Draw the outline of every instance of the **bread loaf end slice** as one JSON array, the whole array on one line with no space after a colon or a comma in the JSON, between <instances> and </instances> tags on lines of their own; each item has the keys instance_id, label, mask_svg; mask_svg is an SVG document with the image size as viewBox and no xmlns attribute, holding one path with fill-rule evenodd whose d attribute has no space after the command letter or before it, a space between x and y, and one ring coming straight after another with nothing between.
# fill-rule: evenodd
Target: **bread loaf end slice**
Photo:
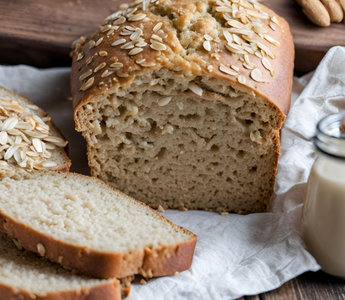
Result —
<instances>
[{"instance_id":1,"label":"bread loaf end slice","mask_svg":"<svg viewBox=\"0 0 345 300\"><path fill-rule=\"evenodd\" d=\"M35 170L53 170L67 172L70 168L71 162L65 151L67 142L59 130L52 121L50 116L44 111L26 98L18 94L1 87L0 88L0 178L7 177L22 177Z\"/></svg>"},{"instance_id":2,"label":"bread loaf end slice","mask_svg":"<svg viewBox=\"0 0 345 300\"><path fill-rule=\"evenodd\" d=\"M22 179L4 178L0 187L0 230L15 238L24 248L37 253L53 261L75 269L84 274L99 278L122 278L136 274L140 274L148 278L173 274L188 269L191 265L197 238L193 233L172 223L146 205L119 192L97 179L72 173L46 172L36 172L29 177Z\"/></svg>"}]
</instances>

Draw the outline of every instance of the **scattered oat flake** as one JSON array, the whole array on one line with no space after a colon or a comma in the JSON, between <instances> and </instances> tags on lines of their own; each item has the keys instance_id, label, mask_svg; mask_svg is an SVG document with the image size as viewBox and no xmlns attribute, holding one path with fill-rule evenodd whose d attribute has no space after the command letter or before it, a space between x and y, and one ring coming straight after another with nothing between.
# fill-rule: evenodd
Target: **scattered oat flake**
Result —
<instances>
[{"instance_id":1,"label":"scattered oat flake","mask_svg":"<svg viewBox=\"0 0 345 300\"><path fill-rule=\"evenodd\" d=\"M46 251L45 247L40 243L38 243L37 246L37 250L40 255L43 256L45 255Z\"/></svg>"},{"instance_id":2,"label":"scattered oat flake","mask_svg":"<svg viewBox=\"0 0 345 300\"><path fill-rule=\"evenodd\" d=\"M138 47L133 49L127 54L132 55L136 55L141 52L143 51L143 49Z\"/></svg>"},{"instance_id":3,"label":"scattered oat flake","mask_svg":"<svg viewBox=\"0 0 345 300\"><path fill-rule=\"evenodd\" d=\"M144 285L148 283L147 282L145 279L141 279L140 281L140 285Z\"/></svg>"},{"instance_id":4,"label":"scattered oat flake","mask_svg":"<svg viewBox=\"0 0 345 300\"><path fill-rule=\"evenodd\" d=\"M116 19L113 23L113 25L120 25L124 23L125 21L126 23L126 18L122 16L120 16L120 17Z\"/></svg>"},{"instance_id":5,"label":"scattered oat flake","mask_svg":"<svg viewBox=\"0 0 345 300\"><path fill-rule=\"evenodd\" d=\"M234 71L238 72L240 69L240 68L234 65L231 65L231 67Z\"/></svg>"},{"instance_id":6,"label":"scattered oat flake","mask_svg":"<svg viewBox=\"0 0 345 300\"><path fill-rule=\"evenodd\" d=\"M277 16L273 16L272 18L271 16L271 21L279 26L279 23L276 17Z\"/></svg>"},{"instance_id":7,"label":"scattered oat flake","mask_svg":"<svg viewBox=\"0 0 345 300\"><path fill-rule=\"evenodd\" d=\"M80 88L81 91L85 91L91 87L93 85L94 81L94 77L92 77L88 79L88 81L83 84Z\"/></svg>"},{"instance_id":8,"label":"scattered oat flake","mask_svg":"<svg viewBox=\"0 0 345 300\"><path fill-rule=\"evenodd\" d=\"M210 50L211 52L211 45L209 40L205 40L207 41L204 41L203 46L204 49L209 52Z\"/></svg>"},{"instance_id":9,"label":"scattered oat flake","mask_svg":"<svg viewBox=\"0 0 345 300\"><path fill-rule=\"evenodd\" d=\"M42 167L47 168L52 168L57 166L57 163L53 161L46 161L42 163Z\"/></svg>"},{"instance_id":10,"label":"scattered oat flake","mask_svg":"<svg viewBox=\"0 0 345 300\"><path fill-rule=\"evenodd\" d=\"M157 209L157 211L161 212L165 212L164 208L160 205L159 205Z\"/></svg>"},{"instance_id":11,"label":"scattered oat flake","mask_svg":"<svg viewBox=\"0 0 345 300\"><path fill-rule=\"evenodd\" d=\"M150 46L153 49L159 51L165 51L167 49L166 45L157 41L153 40L152 41L152 42Z\"/></svg>"},{"instance_id":12,"label":"scattered oat flake","mask_svg":"<svg viewBox=\"0 0 345 300\"><path fill-rule=\"evenodd\" d=\"M99 54L99 56L104 57L108 55L107 51L100 51Z\"/></svg>"},{"instance_id":13,"label":"scattered oat flake","mask_svg":"<svg viewBox=\"0 0 345 300\"><path fill-rule=\"evenodd\" d=\"M95 73L102 69L107 65L105 64L107 63L103 62L101 64L97 66L94 70L94 74Z\"/></svg>"},{"instance_id":14,"label":"scattered oat flake","mask_svg":"<svg viewBox=\"0 0 345 300\"><path fill-rule=\"evenodd\" d=\"M207 34L204 35L205 40L210 41L212 41L213 40L212 36L211 36Z\"/></svg>"},{"instance_id":15,"label":"scattered oat flake","mask_svg":"<svg viewBox=\"0 0 345 300\"><path fill-rule=\"evenodd\" d=\"M79 81L83 81L84 80L88 77L91 76L93 72L92 69L90 69L84 73L79 77Z\"/></svg>"},{"instance_id":16,"label":"scattered oat flake","mask_svg":"<svg viewBox=\"0 0 345 300\"><path fill-rule=\"evenodd\" d=\"M196 84L192 82L188 84L188 89L192 91L194 93L199 96L202 96L203 94L203 89L199 86Z\"/></svg>"},{"instance_id":17,"label":"scattered oat flake","mask_svg":"<svg viewBox=\"0 0 345 300\"><path fill-rule=\"evenodd\" d=\"M162 28L163 24L164 23L160 22L156 24L153 28L153 32L157 32L158 31Z\"/></svg>"},{"instance_id":18,"label":"scattered oat flake","mask_svg":"<svg viewBox=\"0 0 345 300\"><path fill-rule=\"evenodd\" d=\"M85 53L82 52L78 53L77 60L78 61L80 61L82 58L83 60L84 54Z\"/></svg>"},{"instance_id":19,"label":"scattered oat flake","mask_svg":"<svg viewBox=\"0 0 345 300\"><path fill-rule=\"evenodd\" d=\"M172 99L172 97L165 97L161 98L158 102L159 107L160 106L164 106L168 104Z\"/></svg>"},{"instance_id":20,"label":"scattered oat flake","mask_svg":"<svg viewBox=\"0 0 345 300\"><path fill-rule=\"evenodd\" d=\"M222 64L221 64L219 68L220 71L229 75L236 76L238 75L238 72L237 72Z\"/></svg>"},{"instance_id":21,"label":"scattered oat flake","mask_svg":"<svg viewBox=\"0 0 345 300\"><path fill-rule=\"evenodd\" d=\"M115 68L122 68L123 66L123 64L119 62L114 62L116 63L112 63L110 66L110 67Z\"/></svg>"},{"instance_id":22,"label":"scattered oat flake","mask_svg":"<svg viewBox=\"0 0 345 300\"><path fill-rule=\"evenodd\" d=\"M240 74L237 78L238 82L242 84L246 84L246 80L245 76L241 75Z\"/></svg>"},{"instance_id":23,"label":"scattered oat flake","mask_svg":"<svg viewBox=\"0 0 345 300\"><path fill-rule=\"evenodd\" d=\"M257 43L257 44L259 48L263 50L270 58L275 59L275 56L269 48L270 47L268 47L262 43L260 42Z\"/></svg>"},{"instance_id":24,"label":"scattered oat flake","mask_svg":"<svg viewBox=\"0 0 345 300\"><path fill-rule=\"evenodd\" d=\"M228 31L224 30L223 32L224 36L226 39L228 43L232 43L233 41L232 33L231 35Z\"/></svg>"},{"instance_id":25,"label":"scattered oat flake","mask_svg":"<svg viewBox=\"0 0 345 300\"><path fill-rule=\"evenodd\" d=\"M105 38L103 37L102 37L96 41L95 46L99 46L103 40Z\"/></svg>"},{"instance_id":26,"label":"scattered oat flake","mask_svg":"<svg viewBox=\"0 0 345 300\"><path fill-rule=\"evenodd\" d=\"M96 44L94 40L90 40L89 43L89 49L90 49L94 48Z\"/></svg>"},{"instance_id":27,"label":"scattered oat flake","mask_svg":"<svg viewBox=\"0 0 345 300\"><path fill-rule=\"evenodd\" d=\"M256 68L252 70L250 75L253 80L259 82L266 82L263 77L261 71L257 68Z\"/></svg>"},{"instance_id":28,"label":"scattered oat flake","mask_svg":"<svg viewBox=\"0 0 345 300\"><path fill-rule=\"evenodd\" d=\"M115 41L110 45L112 46L116 46L126 43L126 39L120 39Z\"/></svg>"},{"instance_id":29,"label":"scattered oat flake","mask_svg":"<svg viewBox=\"0 0 345 300\"><path fill-rule=\"evenodd\" d=\"M145 18L146 16L146 14L134 14L134 15L128 18L128 21L134 22L135 21L139 21Z\"/></svg>"}]
</instances>

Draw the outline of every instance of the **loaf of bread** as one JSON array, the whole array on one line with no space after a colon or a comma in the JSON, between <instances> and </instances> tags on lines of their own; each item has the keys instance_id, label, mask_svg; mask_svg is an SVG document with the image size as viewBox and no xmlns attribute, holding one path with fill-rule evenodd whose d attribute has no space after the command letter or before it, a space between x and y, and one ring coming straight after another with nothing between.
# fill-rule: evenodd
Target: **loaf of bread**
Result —
<instances>
[{"instance_id":1,"label":"loaf of bread","mask_svg":"<svg viewBox=\"0 0 345 300\"><path fill-rule=\"evenodd\" d=\"M83 274L99 278L123 278L140 274L148 278L169 275L188 269L191 265L197 237L187 230L172 223L144 204L129 197L115 190L97 179L73 173L43 172L37 171L23 179L3 178L0 187L0 230L17 240L23 248L37 253L52 261L75 269Z\"/></svg>"},{"instance_id":2,"label":"loaf of bread","mask_svg":"<svg viewBox=\"0 0 345 300\"><path fill-rule=\"evenodd\" d=\"M71 163L64 150L67 144L60 131L56 128L48 114L27 99L9 90L0 87L0 178L5 177L13 177L24 176L35 170L46 170L67 171L70 169Z\"/></svg>"},{"instance_id":3,"label":"loaf of bread","mask_svg":"<svg viewBox=\"0 0 345 300\"><path fill-rule=\"evenodd\" d=\"M121 287L117 279L113 279L105 280L93 279L83 276L78 276L56 264L50 262L43 258L38 258L36 254L22 250L21 246L15 239L14 241L2 233L0 233L0 300L30 300L34 299L47 300L121 300Z\"/></svg>"},{"instance_id":4,"label":"loaf of bread","mask_svg":"<svg viewBox=\"0 0 345 300\"><path fill-rule=\"evenodd\" d=\"M134 4L107 17L97 32L88 38L81 37L74 45L71 81L76 129L82 133L87 142L89 164L93 175L155 208L160 205L164 208L201 209L222 212L248 213L265 211L273 190L279 154L280 140L280 129L289 110L293 71L294 49L292 38L287 22L272 11L255 0L167 0L151 1L143 0Z\"/></svg>"}]
</instances>

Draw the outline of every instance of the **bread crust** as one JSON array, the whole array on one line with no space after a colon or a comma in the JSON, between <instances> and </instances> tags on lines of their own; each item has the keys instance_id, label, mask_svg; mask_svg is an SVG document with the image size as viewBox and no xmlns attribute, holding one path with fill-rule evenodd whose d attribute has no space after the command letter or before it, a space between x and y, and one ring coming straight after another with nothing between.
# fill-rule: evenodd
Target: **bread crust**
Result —
<instances>
[{"instance_id":1,"label":"bread crust","mask_svg":"<svg viewBox=\"0 0 345 300\"><path fill-rule=\"evenodd\" d=\"M121 287L119 283L115 278L112 281L91 287L91 288L75 291L75 290L50 293L46 295L36 295L30 293L26 291L19 291L12 287L6 285L0 284L0 300L30 300L34 299L39 300L101 300L121 300Z\"/></svg>"},{"instance_id":2,"label":"bread crust","mask_svg":"<svg viewBox=\"0 0 345 300\"><path fill-rule=\"evenodd\" d=\"M232 84L240 90L249 93L253 92L264 99L270 104L275 106L281 114L282 124L290 108L294 60L294 47L291 33L287 22L267 7L261 5L264 11L275 17L279 23L278 30L269 33L272 37L280 43L279 47L274 48L276 58L271 62L275 77L266 76L269 82L261 83L249 79L251 70L241 69L239 73L248 78L246 84L240 84L235 77L225 74L219 70L220 62L225 65L239 62L240 55L231 53L225 49L226 41L219 44L220 56L219 60L212 59L208 51L199 51L191 58L183 57L183 48L178 37L176 27L172 21L147 11L143 11L149 20L143 23L143 37L146 41L150 39L153 27L159 22L163 23L162 29L168 36L164 42L167 47L167 51L156 51L147 46L140 54L133 56L128 55L128 50L123 50L119 47L113 47L110 43L123 37L116 31L110 38L106 38L104 33L96 32L88 39L83 38L74 51L71 76L71 87L73 99L74 115L77 130L81 131L83 127L76 114L80 108L93 100L93 96L114 94L121 87L129 86L135 78L147 73L164 68L172 70L182 70L187 74L191 74L195 76L208 76L221 79ZM79 80L80 76L90 69L94 70L101 62L105 62L109 65L117 60L125 65L120 71L130 76L124 78L116 76L116 80L109 86L98 84L106 80L101 77L102 71L93 73L94 81L93 85L85 91L80 90L82 84ZM196 2L189 0L169 0L171 10L177 11L181 9L185 14L177 22L185 22L188 15L195 13L197 6L208 3L213 1L204 0ZM260 59L254 55L249 55L252 61L263 74L267 74L267 70L263 66ZM146 62L154 62L156 66L148 67L143 67L134 61L146 58ZM100 45L89 49L88 41L92 40L96 41L101 37L105 37ZM98 56L99 50L106 51L107 57ZM127 21L122 25L137 25L136 22ZM90 64L85 64L85 59L94 57ZM77 59L79 53L83 53L84 59ZM269 31L269 25L267 21L263 27ZM210 64L214 67L211 72L207 69ZM261 41L267 46L271 46L267 41ZM203 24L201 23L201 27L207 26L205 19Z\"/></svg>"},{"instance_id":3,"label":"bread crust","mask_svg":"<svg viewBox=\"0 0 345 300\"><path fill-rule=\"evenodd\" d=\"M33 228L14 219L4 213L0 207L0 229L1 231L18 240L22 247L33 252L38 253L38 244L42 244L45 249L45 253L44 257L52 261L74 269L85 275L98 278L122 278L136 274L140 274L147 278L160 276L173 275L178 272L188 269L191 265L194 251L196 244L197 236L185 229L173 223L154 211L157 217L169 223L178 230L183 231L190 236L189 240L179 243L171 245L164 245L158 248L148 248L138 249L128 253L124 252L116 253L96 251L91 249L66 243L55 239L52 237L39 232ZM124 197L131 198L145 209L151 209L146 205L141 202L134 199L107 185L97 178L90 178L88 179L96 181L120 194ZM76 176L87 177L83 175L73 173L69 173L64 176Z\"/></svg>"},{"instance_id":4,"label":"bread crust","mask_svg":"<svg viewBox=\"0 0 345 300\"><path fill-rule=\"evenodd\" d=\"M71 165L71 161L68 156L68 143L67 145L62 151L61 149L61 153L63 156L64 164L58 166L54 168L49 169L64 172L68 172L70 169ZM8 94L13 95L13 97L20 98L21 100L29 105L36 105L28 99L19 94L4 88L0 86L0 97L1 99L1 94L5 93ZM51 121L47 123L52 130L56 133L58 137L60 137L65 140L66 140L62 133L61 132L56 126L52 120ZM38 107L38 110L40 114L44 115L44 117L50 117L50 115L42 109L43 108ZM18 166L18 168L20 168L20 171L24 171L26 170L22 168ZM26 176L24 172L19 172L24 174L24 176ZM1 173L0 176L1 178Z\"/></svg>"}]
</instances>

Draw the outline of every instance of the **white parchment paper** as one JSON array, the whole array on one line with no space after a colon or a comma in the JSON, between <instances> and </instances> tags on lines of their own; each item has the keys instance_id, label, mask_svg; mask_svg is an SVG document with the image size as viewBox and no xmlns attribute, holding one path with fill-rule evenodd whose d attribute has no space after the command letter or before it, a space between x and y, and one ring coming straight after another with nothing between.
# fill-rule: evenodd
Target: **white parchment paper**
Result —
<instances>
[{"instance_id":1,"label":"white parchment paper","mask_svg":"<svg viewBox=\"0 0 345 300\"><path fill-rule=\"evenodd\" d=\"M311 74L299 79L295 79L292 100L292 108L282 131L282 151L275 188L276 194L272 212L263 214L254 214L246 216L231 215L221 216L215 213L196 211L184 212L169 210L162 215L198 234L198 240L192 268L175 276L153 279L145 285L134 284L131 295L128 300L182 299L195 300L224 300L233 299L246 295L257 294L277 288L285 282L307 271L316 271L320 268L314 259L305 249L300 236L300 222L306 182L312 165L316 157L313 146L310 140L314 133L317 122L326 115L345 110L345 48L337 47L330 50L316 71L310 82ZM72 171L88 173L85 151L85 144L80 134L74 131L69 88L69 68L40 70L25 66L13 67L0 67L0 85L24 95L49 112L55 122L70 142L70 154L73 164Z\"/></svg>"}]
</instances>

